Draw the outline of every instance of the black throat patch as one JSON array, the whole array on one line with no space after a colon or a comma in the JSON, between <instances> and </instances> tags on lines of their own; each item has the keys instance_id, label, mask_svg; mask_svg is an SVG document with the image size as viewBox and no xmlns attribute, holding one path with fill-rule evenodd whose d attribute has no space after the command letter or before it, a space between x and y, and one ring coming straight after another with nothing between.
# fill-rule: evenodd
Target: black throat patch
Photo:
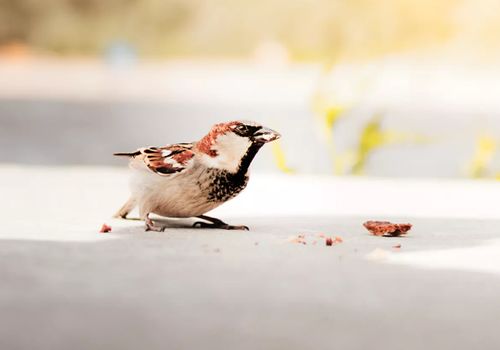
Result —
<instances>
[{"instance_id":1,"label":"black throat patch","mask_svg":"<svg viewBox=\"0 0 500 350\"><path fill-rule=\"evenodd\" d=\"M250 165L263 144L255 144L255 143L250 146L245 155L242 159L239 167L237 173L231 173L224 170L212 169L209 171L213 172L210 177L211 183L208 198L209 201L224 202L236 196L247 186L249 179L247 174Z\"/></svg>"}]
</instances>

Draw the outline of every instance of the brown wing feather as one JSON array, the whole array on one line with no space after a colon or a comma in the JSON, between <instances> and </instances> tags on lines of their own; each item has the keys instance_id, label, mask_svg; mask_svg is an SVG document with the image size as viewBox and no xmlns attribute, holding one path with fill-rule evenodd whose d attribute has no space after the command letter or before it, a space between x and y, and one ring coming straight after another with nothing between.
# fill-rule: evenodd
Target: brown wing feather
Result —
<instances>
[{"instance_id":1,"label":"brown wing feather","mask_svg":"<svg viewBox=\"0 0 500 350\"><path fill-rule=\"evenodd\" d=\"M169 145L162 147L154 147L142 148L135 152L131 153L126 153L114 154L117 155L126 155L136 159L137 160L142 160L151 171L163 176L174 174L184 171L192 163L194 156L194 152L192 151L193 145L185 143L187 144L179 144Z\"/></svg>"},{"instance_id":2,"label":"brown wing feather","mask_svg":"<svg viewBox=\"0 0 500 350\"><path fill-rule=\"evenodd\" d=\"M168 175L184 171L191 163L194 157L194 154L192 150L192 145L188 144L177 144L173 145L158 148L154 147L141 150L141 153L144 154L144 161L150 170L161 175Z\"/></svg>"}]
</instances>

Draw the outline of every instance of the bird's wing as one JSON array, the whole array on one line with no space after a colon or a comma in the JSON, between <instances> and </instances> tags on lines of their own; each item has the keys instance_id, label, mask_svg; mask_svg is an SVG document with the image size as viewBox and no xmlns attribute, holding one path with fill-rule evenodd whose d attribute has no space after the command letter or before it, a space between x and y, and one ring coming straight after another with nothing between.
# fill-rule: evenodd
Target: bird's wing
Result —
<instances>
[{"instance_id":1,"label":"bird's wing","mask_svg":"<svg viewBox=\"0 0 500 350\"><path fill-rule=\"evenodd\" d=\"M147 167L153 172L163 176L179 173L187 169L191 165L194 160L195 153L193 151L193 144L175 144L173 145L169 145L162 147L156 147L140 148L137 152L129 154L128 155L133 157L135 161L142 160ZM116 154L119 155L126 155L124 154Z\"/></svg>"}]
</instances>

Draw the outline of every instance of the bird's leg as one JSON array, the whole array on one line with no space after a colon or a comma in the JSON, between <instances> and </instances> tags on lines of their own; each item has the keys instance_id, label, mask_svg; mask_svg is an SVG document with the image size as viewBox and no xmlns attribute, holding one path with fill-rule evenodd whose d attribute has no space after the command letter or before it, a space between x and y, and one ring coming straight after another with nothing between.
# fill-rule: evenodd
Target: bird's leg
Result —
<instances>
[{"instance_id":1,"label":"bird's leg","mask_svg":"<svg viewBox=\"0 0 500 350\"><path fill-rule=\"evenodd\" d=\"M155 226L154 222L149 218L149 213L148 213L145 218L146 231L163 232L165 231L166 227L163 227Z\"/></svg>"},{"instance_id":2,"label":"bird's leg","mask_svg":"<svg viewBox=\"0 0 500 350\"><path fill-rule=\"evenodd\" d=\"M199 221L193 224L193 227L204 228L218 229L233 230L244 230L249 231L249 228L246 226L235 226L229 225L222 221L218 219L210 217L204 215L197 216L197 218L208 221L211 223L201 222Z\"/></svg>"},{"instance_id":3,"label":"bird's leg","mask_svg":"<svg viewBox=\"0 0 500 350\"><path fill-rule=\"evenodd\" d=\"M112 217L117 218L127 219L127 215L133 210L136 205L136 202L134 198L132 196L119 210L119 211ZM128 219L131 220L136 220L134 219Z\"/></svg>"}]
</instances>

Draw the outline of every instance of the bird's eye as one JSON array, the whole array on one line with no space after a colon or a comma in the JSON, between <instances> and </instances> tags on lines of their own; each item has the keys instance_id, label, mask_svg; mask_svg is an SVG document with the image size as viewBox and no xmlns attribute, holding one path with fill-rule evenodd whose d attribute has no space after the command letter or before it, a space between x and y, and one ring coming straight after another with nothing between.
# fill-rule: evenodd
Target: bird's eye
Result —
<instances>
[{"instance_id":1,"label":"bird's eye","mask_svg":"<svg viewBox=\"0 0 500 350\"><path fill-rule=\"evenodd\" d=\"M242 134L245 134L248 130L247 126L243 124L241 125L239 125L236 127L236 131Z\"/></svg>"}]
</instances>

